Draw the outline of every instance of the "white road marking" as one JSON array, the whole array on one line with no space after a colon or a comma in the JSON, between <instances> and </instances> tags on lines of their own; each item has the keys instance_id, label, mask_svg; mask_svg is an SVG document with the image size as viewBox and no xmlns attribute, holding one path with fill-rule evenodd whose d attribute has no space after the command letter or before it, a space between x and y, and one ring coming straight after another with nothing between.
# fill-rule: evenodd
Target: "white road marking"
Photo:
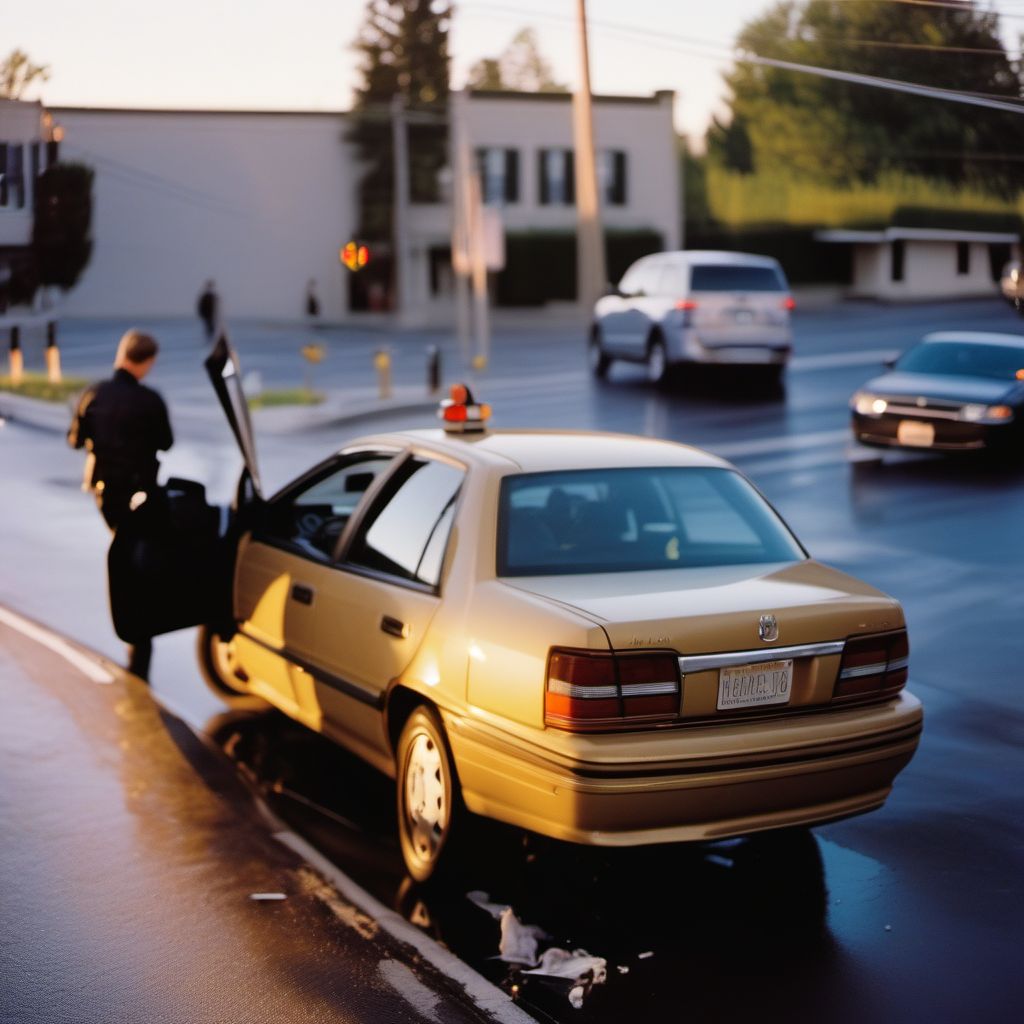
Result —
<instances>
[{"instance_id":1,"label":"white road marking","mask_svg":"<svg viewBox=\"0 0 1024 1024\"><path fill-rule=\"evenodd\" d=\"M536 1024L535 1019L520 1009L508 995L394 911L386 907L349 877L304 839L288 829L275 831L274 837L297 854L335 887L342 897L371 918L392 938L411 947L435 968L461 986L467 995L488 1018L498 1024ZM261 801L263 814L272 822L277 819Z\"/></svg>"},{"instance_id":2,"label":"white road marking","mask_svg":"<svg viewBox=\"0 0 1024 1024\"><path fill-rule=\"evenodd\" d=\"M899 350L868 350L864 351L837 352L817 355L791 357L789 369L796 372L867 365L877 365L882 370L886 361L897 357L901 354Z\"/></svg>"},{"instance_id":3,"label":"white road marking","mask_svg":"<svg viewBox=\"0 0 1024 1024\"><path fill-rule=\"evenodd\" d=\"M94 660L76 649L59 636L0 606L0 622L17 631L61 657L93 682L99 684L113 684L114 676Z\"/></svg>"},{"instance_id":4,"label":"white road marking","mask_svg":"<svg viewBox=\"0 0 1024 1024\"><path fill-rule=\"evenodd\" d=\"M398 961L391 959L386 959L379 964L378 969L385 981L393 988L420 1014L428 1020L441 1024L441 1020L437 1013L440 996L418 980L409 967Z\"/></svg>"}]
</instances>

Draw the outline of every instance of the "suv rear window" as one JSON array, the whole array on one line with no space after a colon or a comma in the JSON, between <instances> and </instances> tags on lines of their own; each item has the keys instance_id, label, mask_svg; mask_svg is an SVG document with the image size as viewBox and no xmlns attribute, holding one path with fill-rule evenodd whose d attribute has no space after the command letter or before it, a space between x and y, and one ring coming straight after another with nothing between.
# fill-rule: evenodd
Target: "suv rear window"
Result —
<instances>
[{"instance_id":1,"label":"suv rear window","mask_svg":"<svg viewBox=\"0 0 1024 1024\"><path fill-rule=\"evenodd\" d=\"M502 481L499 514L497 575L501 576L558 575L785 562L805 558L803 551L773 510L740 475L731 470L708 467L658 467L562 471L508 476Z\"/></svg>"},{"instance_id":2,"label":"suv rear window","mask_svg":"<svg viewBox=\"0 0 1024 1024\"><path fill-rule=\"evenodd\" d=\"M694 265L691 271L691 290L695 292L705 291L754 292L775 292L787 290L787 283L778 268L769 267L730 265Z\"/></svg>"}]
</instances>

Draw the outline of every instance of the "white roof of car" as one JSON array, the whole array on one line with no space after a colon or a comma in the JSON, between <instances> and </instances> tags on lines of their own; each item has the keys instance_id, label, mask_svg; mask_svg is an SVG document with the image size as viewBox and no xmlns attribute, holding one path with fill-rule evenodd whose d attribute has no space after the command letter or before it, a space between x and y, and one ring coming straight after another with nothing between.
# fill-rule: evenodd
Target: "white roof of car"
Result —
<instances>
[{"instance_id":1,"label":"white roof of car","mask_svg":"<svg viewBox=\"0 0 1024 1024\"><path fill-rule=\"evenodd\" d=\"M778 265L778 261L771 257L761 255L729 251L703 250L679 250L653 254L659 257L671 258L671 262L693 264L716 265L765 266L773 267Z\"/></svg>"},{"instance_id":2,"label":"white roof of car","mask_svg":"<svg viewBox=\"0 0 1024 1024\"><path fill-rule=\"evenodd\" d=\"M450 434L442 429L405 431L359 439L358 444L376 443L406 446L413 444L466 461L506 470L513 469L524 472L538 472L558 470L613 468L632 468L644 466L679 466L730 467L726 461L698 448L657 439L601 432L536 430L491 430L481 433Z\"/></svg>"},{"instance_id":3,"label":"white roof of car","mask_svg":"<svg viewBox=\"0 0 1024 1024\"><path fill-rule=\"evenodd\" d=\"M957 343L999 345L1009 347L1024 348L1024 336L1006 333L990 332L973 332L969 331L961 332L945 331L928 333L923 339L924 343L935 342L953 342Z\"/></svg>"}]
</instances>

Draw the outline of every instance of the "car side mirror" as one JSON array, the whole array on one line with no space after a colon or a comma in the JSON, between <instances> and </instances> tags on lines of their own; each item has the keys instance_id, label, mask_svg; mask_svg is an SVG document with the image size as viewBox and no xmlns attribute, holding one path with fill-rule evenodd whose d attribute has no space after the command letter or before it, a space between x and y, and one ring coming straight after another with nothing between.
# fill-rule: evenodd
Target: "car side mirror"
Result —
<instances>
[{"instance_id":1,"label":"car side mirror","mask_svg":"<svg viewBox=\"0 0 1024 1024\"><path fill-rule=\"evenodd\" d=\"M883 360L883 365L886 369L891 370L895 368L899 357L890 357Z\"/></svg>"}]
</instances>

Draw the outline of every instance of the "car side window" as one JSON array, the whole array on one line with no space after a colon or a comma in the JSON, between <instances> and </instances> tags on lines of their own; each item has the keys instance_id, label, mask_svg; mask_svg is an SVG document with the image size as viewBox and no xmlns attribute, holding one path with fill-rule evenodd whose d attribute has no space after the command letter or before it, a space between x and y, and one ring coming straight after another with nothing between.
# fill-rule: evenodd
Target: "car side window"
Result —
<instances>
[{"instance_id":1,"label":"car side window","mask_svg":"<svg viewBox=\"0 0 1024 1024\"><path fill-rule=\"evenodd\" d=\"M396 472L367 514L345 556L347 564L433 587L437 586L454 516L455 503L465 475L462 469L449 464L417 456L408 459Z\"/></svg>"},{"instance_id":2,"label":"car side window","mask_svg":"<svg viewBox=\"0 0 1024 1024\"><path fill-rule=\"evenodd\" d=\"M363 453L334 464L297 489L286 493L282 498L272 503L259 533L266 539L286 542L317 559L328 559L332 556L339 537L371 484L393 461L393 454Z\"/></svg>"}]
</instances>

